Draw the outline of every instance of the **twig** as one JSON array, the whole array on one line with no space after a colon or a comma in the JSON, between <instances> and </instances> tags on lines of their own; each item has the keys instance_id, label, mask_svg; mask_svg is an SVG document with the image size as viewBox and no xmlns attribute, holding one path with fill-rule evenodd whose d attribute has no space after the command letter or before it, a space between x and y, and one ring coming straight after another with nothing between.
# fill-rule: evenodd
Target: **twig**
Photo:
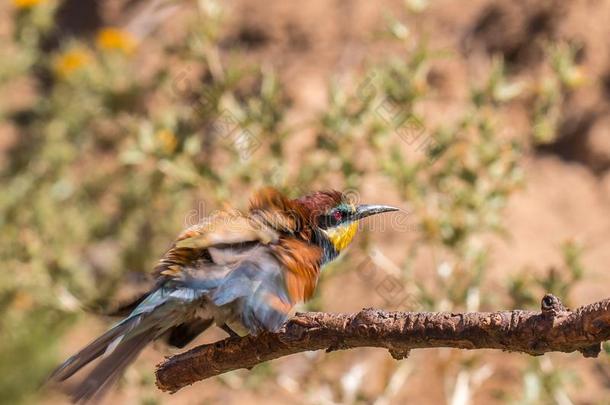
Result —
<instances>
[{"instance_id":1,"label":"twig","mask_svg":"<svg viewBox=\"0 0 610 405\"><path fill-rule=\"evenodd\" d=\"M541 303L541 312L519 310L495 312L455 313L438 312L432 313L388 312L371 309L365 309L355 314L309 313L296 314L279 333L267 333L239 338L230 338L211 344L206 344L167 359L157 367L156 374L159 390L174 392L197 381L240 368L251 368L260 363L299 352L324 349L330 351L361 347L385 347L395 359L402 359L407 357L411 349L423 348L446 347L466 349L495 349L539 355L552 351L567 352L579 351L586 357L596 357L601 349L601 342L610 338L610 299L581 307L574 311L567 310L556 296L546 294Z\"/></svg>"}]
</instances>

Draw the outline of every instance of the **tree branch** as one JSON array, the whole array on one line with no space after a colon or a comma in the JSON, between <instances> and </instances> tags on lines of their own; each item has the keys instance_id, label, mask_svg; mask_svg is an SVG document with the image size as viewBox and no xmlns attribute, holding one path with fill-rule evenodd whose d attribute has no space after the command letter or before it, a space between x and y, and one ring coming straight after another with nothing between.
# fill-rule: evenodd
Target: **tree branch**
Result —
<instances>
[{"instance_id":1,"label":"tree branch","mask_svg":"<svg viewBox=\"0 0 610 405\"><path fill-rule=\"evenodd\" d=\"M157 366L156 374L159 390L174 392L197 381L240 368L251 368L260 363L299 352L324 349L330 351L360 347L385 347L395 359L407 358L410 349L421 348L448 347L467 349L495 349L539 355L552 351L568 352L579 351L586 357L595 357L599 354L602 342L610 338L610 299L581 307L574 311L567 310L558 298L548 293L541 301L541 312L517 310L496 312L452 313L438 312L434 313L386 312L369 308L355 314L301 313L290 320L280 332L226 339L212 344L203 345L169 358Z\"/></svg>"}]
</instances>

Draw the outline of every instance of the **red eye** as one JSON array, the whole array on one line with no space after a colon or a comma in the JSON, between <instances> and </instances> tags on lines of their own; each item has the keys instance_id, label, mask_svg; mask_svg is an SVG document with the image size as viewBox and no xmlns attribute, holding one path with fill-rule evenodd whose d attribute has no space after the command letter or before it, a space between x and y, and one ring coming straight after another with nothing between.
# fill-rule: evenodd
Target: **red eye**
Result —
<instances>
[{"instance_id":1,"label":"red eye","mask_svg":"<svg viewBox=\"0 0 610 405\"><path fill-rule=\"evenodd\" d=\"M336 221L340 221L342 218L342 213L340 211L336 211L333 213L333 217Z\"/></svg>"}]
</instances>

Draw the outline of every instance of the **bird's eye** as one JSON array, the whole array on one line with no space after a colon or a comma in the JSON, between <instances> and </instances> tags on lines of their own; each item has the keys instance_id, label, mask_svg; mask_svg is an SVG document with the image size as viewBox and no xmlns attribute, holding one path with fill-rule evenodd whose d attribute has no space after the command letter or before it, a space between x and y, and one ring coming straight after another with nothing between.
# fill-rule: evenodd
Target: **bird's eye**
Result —
<instances>
[{"instance_id":1,"label":"bird's eye","mask_svg":"<svg viewBox=\"0 0 610 405\"><path fill-rule=\"evenodd\" d=\"M342 217L342 213L340 211L336 211L332 214L334 219L334 220L338 222L341 221Z\"/></svg>"},{"instance_id":2,"label":"bird's eye","mask_svg":"<svg viewBox=\"0 0 610 405\"><path fill-rule=\"evenodd\" d=\"M339 210L334 210L324 215L320 216L318 222L319 222L319 226L325 229L336 226L343 221L344 217L344 213Z\"/></svg>"}]
</instances>

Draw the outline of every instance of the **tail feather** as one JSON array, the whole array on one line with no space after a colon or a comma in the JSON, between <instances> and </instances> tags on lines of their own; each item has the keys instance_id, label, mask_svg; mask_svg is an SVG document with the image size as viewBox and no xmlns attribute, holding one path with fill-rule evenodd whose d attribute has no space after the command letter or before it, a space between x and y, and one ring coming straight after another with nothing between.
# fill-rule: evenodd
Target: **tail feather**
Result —
<instances>
[{"instance_id":1,"label":"tail feather","mask_svg":"<svg viewBox=\"0 0 610 405\"><path fill-rule=\"evenodd\" d=\"M113 317L124 317L128 316L143 302L155 291L153 290L141 295L131 300L122 303L116 308L106 314L107 315Z\"/></svg>"},{"instance_id":2,"label":"tail feather","mask_svg":"<svg viewBox=\"0 0 610 405\"><path fill-rule=\"evenodd\" d=\"M139 334L120 344L91 371L84 380L68 392L75 403L83 403L95 398L101 398L123 373L128 365L132 363L146 345L154 339L154 335L149 333L139 333Z\"/></svg>"},{"instance_id":3,"label":"tail feather","mask_svg":"<svg viewBox=\"0 0 610 405\"><path fill-rule=\"evenodd\" d=\"M139 324L141 316L128 319L120 323L93 341L80 351L67 360L54 371L48 379L52 381L62 381L66 380L92 361L105 353L109 345L135 328Z\"/></svg>"},{"instance_id":4,"label":"tail feather","mask_svg":"<svg viewBox=\"0 0 610 405\"><path fill-rule=\"evenodd\" d=\"M147 344L165 334L177 325L185 323L190 312L188 304L199 298L200 293L191 289L161 288L147 295L131 313L129 317L119 323L62 364L49 377L50 382L60 382L69 378L94 360L101 358L99 362L89 373L84 380L73 388L68 390L74 402L86 402L92 399L99 399L123 373L126 368L139 354ZM200 332L212 322L206 321L190 332Z\"/></svg>"}]
</instances>

